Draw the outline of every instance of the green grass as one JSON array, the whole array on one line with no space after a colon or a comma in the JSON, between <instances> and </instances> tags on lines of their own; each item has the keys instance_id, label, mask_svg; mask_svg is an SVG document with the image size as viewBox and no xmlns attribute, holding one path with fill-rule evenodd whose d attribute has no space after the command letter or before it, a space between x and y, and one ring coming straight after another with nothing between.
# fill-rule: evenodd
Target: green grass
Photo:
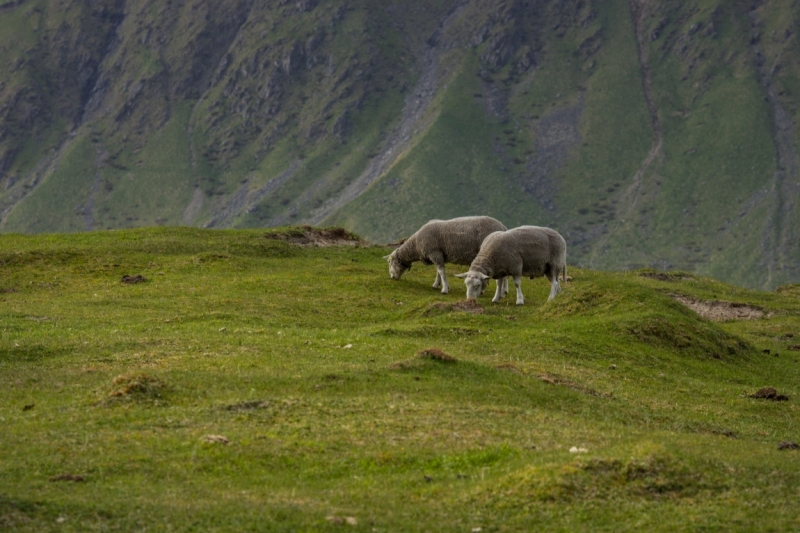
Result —
<instances>
[{"instance_id":1,"label":"green grass","mask_svg":"<svg viewBox=\"0 0 800 533\"><path fill-rule=\"evenodd\" d=\"M304 248L266 237L263 230L216 231L164 228L60 235L0 235L0 450L0 525L4 531L168 530L365 531L493 531L790 530L800 527L794 507L800 487L798 451L778 451L780 441L798 440L798 355L788 347L800 343L800 302L796 285L773 293L750 291L681 272L661 281L646 271L612 274L571 268L574 279L554 301L546 303L549 286L541 280L524 280L525 307L479 299L483 314L469 314L451 307L463 299L463 287L454 282L448 296L431 289L434 270L417 265L399 282L390 281L383 256L388 249L373 246ZM755 305L771 313L768 319L709 323L669 297L673 294ZM791 398L787 403L756 400L745 395L769 385ZM454 365L415 356L424 348L438 348L457 359ZM122 275L144 275L144 283L121 284ZM229 444L206 442L208 435L225 436ZM64 475L80 476L84 481L52 480Z\"/></svg>"}]
</instances>

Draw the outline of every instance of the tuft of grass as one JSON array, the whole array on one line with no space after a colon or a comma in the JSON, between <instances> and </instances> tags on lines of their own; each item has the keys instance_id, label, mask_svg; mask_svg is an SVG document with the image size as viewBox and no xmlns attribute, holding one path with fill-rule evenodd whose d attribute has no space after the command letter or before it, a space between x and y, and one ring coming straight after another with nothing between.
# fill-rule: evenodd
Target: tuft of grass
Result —
<instances>
[{"instance_id":1,"label":"tuft of grass","mask_svg":"<svg viewBox=\"0 0 800 533\"><path fill-rule=\"evenodd\" d=\"M155 376L144 373L134 373L116 376L112 381L110 389L106 394L106 399L107 403L111 404L122 401L152 402L162 400L168 390L167 384L161 379Z\"/></svg>"}]
</instances>

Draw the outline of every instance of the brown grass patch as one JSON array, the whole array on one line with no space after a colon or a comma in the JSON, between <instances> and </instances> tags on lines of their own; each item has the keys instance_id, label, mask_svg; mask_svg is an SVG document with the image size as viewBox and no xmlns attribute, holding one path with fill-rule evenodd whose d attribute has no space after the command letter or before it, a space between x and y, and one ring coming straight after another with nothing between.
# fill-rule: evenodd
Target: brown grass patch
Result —
<instances>
[{"instance_id":1,"label":"brown grass patch","mask_svg":"<svg viewBox=\"0 0 800 533\"><path fill-rule=\"evenodd\" d=\"M495 368L498 369L509 370L516 373L521 374L523 373L519 368L514 365L510 363L505 363L501 364L495 365Z\"/></svg>"},{"instance_id":2,"label":"brown grass patch","mask_svg":"<svg viewBox=\"0 0 800 533\"><path fill-rule=\"evenodd\" d=\"M684 273L671 273L651 271L646 271L638 274L639 276L660 281L665 281L672 282L679 281L692 278L693 277Z\"/></svg>"},{"instance_id":3,"label":"brown grass patch","mask_svg":"<svg viewBox=\"0 0 800 533\"><path fill-rule=\"evenodd\" d=\"M112 382L112 389L107 393L108 400L156 400L161 399L168 389L166 383L157 377L143 373L136 373L117 376Z\"/></svg>"},{"instance_id":4,"label":"brown grass patch","mask_svg":"<svg viewBox=\"0 0 800 533\"><path fill-rule=\"evenodd\" d=\"M459 311L475 314L480 314L484 312L483 306L482 308L475 299L465 299L467 300L460 301L452 305L453 309Z\"/></svg>"},{"instance_id":5,"label":"brown grass patch","mask_svg":"<svg viewBox=\"0 0 800 533\"><path fill-rule=\"evenodd\" d=\"M357 235L349 232L343 228L339 227L323 228L316 228L309 225L304 225L297 227L293 227L284 232L266 233L265 237L269 239L280 240L301 246L325 247L334 246L353 246L366 243Z\"/></svg>"},{"instance_id":6,"label":"brown grass patch","mask_svg":"<svg viewBox=\"0 0 800 533\"><path fill-rule=\"evenodd\" d=\"M564 386L582 393L594 396L606 398L612 397L612 394L597 391L589 387L582 385L562 376L545 372L536 376L543 382L554 385Z\"/></svg>"},{"instance_id":7,"label":"brown grass patch","mask_svg":"<svg viewBox=\"0 0 800 533\"><path fill-rule=\"evenodd\" d=\"M427 348L417 352L416 355L418 358L434 360L435 361L447 363L455 363L457 360L453 357L447 354L443 351L437 348Z\"/></svg>"},{"instance_id":8,"label":"brown grass patch","mask_svg":"<svg viewBox=\"0 0 800 533\"><path fill-rule=\"evenodd\" d=\"M81 482L86 481L84 477L76 474L72 474L66 473L68 474L62 474L53 476L48 479L51 482L59 482L63 481L72 482Z\"/></svg>"},{"instance_id":9,"label":"brown grass patch","mask_svg":"<svg viewBox=\"0 0 800 533\"><path fill-rule=\"evenodd\" d=\"M483 307L478 304L476 300L472 299L465 300L454 303L442 302L436 302L430 305L424 314L427 315L436 314L441 311L447 312L452 311L458 311L473 314L482 314L484 311Z\"/></svg>"}]
</instances>

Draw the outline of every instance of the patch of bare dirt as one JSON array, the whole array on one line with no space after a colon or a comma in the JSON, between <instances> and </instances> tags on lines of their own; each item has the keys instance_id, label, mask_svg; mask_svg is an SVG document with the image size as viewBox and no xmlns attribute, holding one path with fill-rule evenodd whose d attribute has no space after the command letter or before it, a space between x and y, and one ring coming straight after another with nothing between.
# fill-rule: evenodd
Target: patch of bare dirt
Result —
<instances>
[{"instance_id":1,"label":"patch of bare dirt","mask_svg":"<svg viewBox=\"0 0 800 533\"><path fill-rule=\"evenodd\" d=\"M325 517L327 521L333 524L346 524L352 526L358 525L358 520L354 517L348 516L344 517L332 515Z\"/></svg>"},{"instance_id":2,"label":"patch of bare dirt","mask_svg":"<svg viewBox=\"0 0 800 533\"><path fill-rule=\"evenodd\" d=\"M124 275L121 280L122 283L129 284L133 284L145 282L147 280L141 275L137 275L133 276L129 275Z\"/></svg>"},{"instance_id":3,"label":"patch of bare dirt","mask_svg":"<svg viewBox=\"0 0 800 533\"><path fill-rule=\"evenodd\" d=\"M303 225L283 233L268 233L264 236L269 239L280 240L301 246L329 247L330 246L353 246L365 243L359 236L355 235L340 227L322 228L316 228L309 225Z\"/></svg>"},{"instance_id":4,"label":"patch of bare dirt","mask_svg":"<svg viewBox=\"0 0 800 533\"><path fill-rule=\"evenodd\" d=\"M226 445L230 443L230 440L224 436L220 435L205 435L201 440L206 443L213 444L221 444Z\"/></svg>"},{"instance_id":5,"label":"patch of bare dirt","mask_svg":"<svg viewBox=\"0 0 800 533\"><path fill-rule=\"evenodd\" d=\"M84 477L80 475L66 473L68 474L62 474L53 476L49 478L49 482L58 482L62 481L73 482L81 482L86 481Z\"/></svg>"},{"instance_id":6,"label":"patch of bare dirt","mask_svg":"<svg viewBox=\"0 0 800 533\"><path fill-rule=\"evenodd\" d=\"M674 299L685 305L703 317L710 320L715 321L748 320L758 319L771 316L768 312L758 307L743 303L729 302L714 300L710 301L702 300L679 294L671 294L670 296Z\"/></svg>"},{"instance_id":7,"label":"patch of bare dirt","mask_svg":"<svg viewBox=\"0 0 800 533\"><path fill-rule=\"evenodd\" d=\"M800 449L800 444L790 441L784 441L786 442L781 442L778 447L779 450L796 450Z\"/></svg>"},{"instance_id":8,"label":"patch of bare dirt","mask_svg":"<svg viewBox=\"0 0 800 533\"><path fill-rule=\"evenodd\" d=\"M416 357L424 359L428 359L440 362L449 363L454 363L458 361L454 358L440 349L436 348L427 348L417 352Z\"/></svg>"},{"instance_id":9,"label":"patch of bare dirt","mask_svg":"<svg viewBox=\"0 0 800 533\"><path fill-rule=\"evenodd\" d=\"M765 399L773 401L788 401L789 397L783 394L779 394L775 388L771 387L763 387L753 394L748 396L751 398L761 399Z\"/></svg>"}]
</instances>

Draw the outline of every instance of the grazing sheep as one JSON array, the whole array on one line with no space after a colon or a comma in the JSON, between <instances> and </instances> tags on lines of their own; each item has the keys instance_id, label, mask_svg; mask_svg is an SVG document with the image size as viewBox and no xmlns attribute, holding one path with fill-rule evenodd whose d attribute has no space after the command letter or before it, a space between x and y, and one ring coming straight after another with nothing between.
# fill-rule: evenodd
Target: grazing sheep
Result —
<instances>
[{"instance_id":1,"label":"grazing sheep","mask_svg":"<svg viewBox=\"0 0 800 533\"><path fill-rule=\"evenodd\" d=\"M439 220L432 220L425 224L399 247L390 254L383 257L389 262L389 271L391 279L399 280L406 270L410 269L413 262L420 261L425 265L436 264L437 273L433 286L436 290L441 286L441 293L446 294L450 291L445 272L445 263L452 263L462 265L469 265L477 255L484 238L492 232L507 230L505 226L495 219L487 216L471 216L457 218L445 221ZM506 280L497 283L505 289L498 288L498 292L507 291L508 284Z\"/></svg>"},{"instance_id":2,"label":"grazing sheep","mask_svg":"<svg viewBox=\"0 0 800 533\"><path fill-rule=\"evenodd\" d=\"M508 276L513 277L517 292L516 305L524 305L524 299L521 287L521 276L528 276L532 279L538 276L544 276L551 281L551 290L548 300L552 300L561 289L557 278L561 274L566 282L566 242L558 232L549 228L530 226L523 226L506 231L494 232L485 239L478 254L472 262L468 272L456 276L465 280L467 290L467 298L477 298L486 289L489 279L499 279ZM499 288L492 301L496 302L505 296Z\"/></svg>"}]
</instances>

